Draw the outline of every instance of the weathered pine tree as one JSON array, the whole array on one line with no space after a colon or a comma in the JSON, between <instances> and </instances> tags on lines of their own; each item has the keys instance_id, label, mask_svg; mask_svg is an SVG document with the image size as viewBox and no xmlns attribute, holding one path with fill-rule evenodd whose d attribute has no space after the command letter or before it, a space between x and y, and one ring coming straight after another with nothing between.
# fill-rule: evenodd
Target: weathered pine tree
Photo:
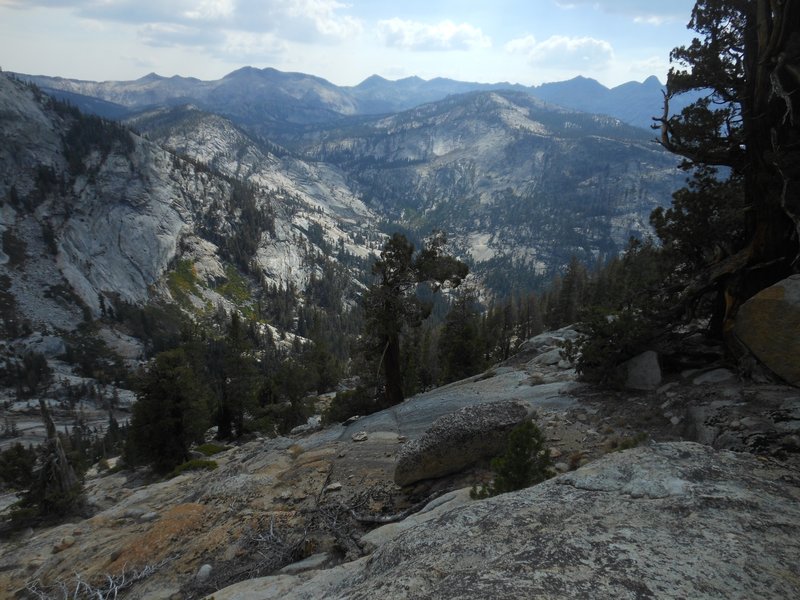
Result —
<instances>
[{"instance_id":1,"label":"weathered pine tree","mask_svg":"<svg viewBox=\"0 0 800 600\"><path fill-rule=\"evenodd\" d=\"M376 343L367 345L367 352L377 354L380 367L383 373L385 385L384 397L387 407L404 401L403 374L401 368L401 336L405 328L418 326L430 314L432 307L430 303L421 301L416 294L418 286L423 283L431 284L434 292L444 286L457 287L468 272L466 265L454 258L443 253L446 238L440 233L433 235L416 255L413 244L402 235L396 233L386 243L372 270L377 279L365 295L366 337Z\"/></svg>"},{"instance_id":2,"label":"weathered pine tree","mask_svg":"<svg viewBox=\"0 0 800 600\"><path fill-rule=\"evenodd\" d=\"M684 167L698 169L699 178L695 178L694 198L685 196L682 210L655 221L664 231L680 229L680 215L702 219L702 205L715 195L734 203L740 193L744 208L741 217L741 235L728 236L720 250L703 257L705 263L694 272L679 309L690 311L704 294L718 293L716 325L720 333L728 331L740 305L757 292L800 269L798 234L800 230L800 0L697 0L689 26L700 34L690 45L675 48L670 55L674 65L668 76L663 118L659 119L660 143L669 150L684 157ZM699 99L676 115L669 115L669 100L689 90L702 92ZM708 176L708 168L721 168L731 176L727 181Z\"/></svg>"}]
</instances>

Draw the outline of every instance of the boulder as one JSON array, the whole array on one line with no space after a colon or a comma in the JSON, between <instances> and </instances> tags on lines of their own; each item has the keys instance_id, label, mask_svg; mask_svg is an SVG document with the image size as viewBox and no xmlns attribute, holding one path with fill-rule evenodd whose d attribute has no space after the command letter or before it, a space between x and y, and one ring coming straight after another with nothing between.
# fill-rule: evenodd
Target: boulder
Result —
<instances>
[{"instance_id":1,"label":"boulder","mask_svg":"<svg viewBox=\"0 0 800 600\"><path fill-rule=\"evenodd\" d=\"M695 377L694 377L692 381L694 385L713 384L718 384L730 381L735 380L736 376L733 372L727 369L722 368L709 371Z\"/></svg>"},{"instance_id":2,"label":"boulder","mask_svg":"<svg viewBox=\"0 0 800 600\"><path fill-rule=\"evenodd\" d=\"M195 580L199 583L206 582L210 577L212 573L213 569L210 564L203 564L198 570L195 576Z\"/></svg>"},{"instance_id":3,"label":"boulder","mask_svg":"<svg viewBox=\"0 0 800 600\"><path fill-rule=\"evenodd\" d=\"M435 478L458 472L482 459L497 456L505 450L509 432L528 417L528 412L525 407L514 402L491 402L464 408L438 418L419 439L405 444L399 453L394 478L397 485L406 486L421 480Z\"/></svg>"},{"instance_id":4,"label":"boulder","mask_svg":"<svg viewBox=\"0 0 800 600\"><path fill-rule=\"evenodd\" d=\"M390 539L367 557L315 575L307 581L296 580L281 598L288 600L335 598L362 600L371 598L504 599L527 598L569 599L580 598L800 598L800 493L795 472L778 464L689 442L650 445L616 453L531 488L455 507ZM247 582L237 583L236 594L216 591L214 598L237 599L275 597L270 595L248 596ZM258 580L251 585L263 591L272 581Z\"/></svg>"},{"instance_id":5,"label":"boulder","mask_svg":"<svg viewBox=\"0 0 800 600\"><path fill-rule=\"evenodd\" d=\"M625 370L626 380L625 387L629 389L646 391L655 390L661 385L662 376L657 353L653 351L646 351L626 362L624 366Z\"/></svg>"},{"instance_id":6,"label":"boulder","mask_svg":"<svg viewBox=\"0 0 800 600\"><path fill-rule=\"evenodd\" d=\"M800 386L800 275L793 275L772 286L761 291L740 307L734 326L734 334L759 361L774 373L792 385Z\"/></svg>"}]
</instances>

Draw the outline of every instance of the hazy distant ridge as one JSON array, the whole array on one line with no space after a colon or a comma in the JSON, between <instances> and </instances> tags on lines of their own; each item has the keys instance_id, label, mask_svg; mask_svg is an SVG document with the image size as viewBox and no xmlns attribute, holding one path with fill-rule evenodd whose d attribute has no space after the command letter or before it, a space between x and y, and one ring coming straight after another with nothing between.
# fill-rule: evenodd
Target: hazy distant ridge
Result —
<instances>
[{"instance_id":1,"label":"hazy distant ridge","mask_svg":"<svg viewBox=\"0 0 800 600\"><path fill-rule=\"evenodd\" d=\"M153 73L133 81L92 82L54 77L16 74L21 78L35 83L47 91L55 90L82 109L114 117L122 115L124 109L135 110L157 105L194 103L204 109L244 121L266 118L279 123L302 124L321 123L347 116L393 113L443 99L451 95L479 91L509 90L524 91L542 100L574 110L611 116L638 127L649 128L653 117L661 113L663 86L654 75L643 82L629 82L609 89L593 79L583 77L531 87L503 82L491 84L465 82L441 78L428 80L412 77L391 81L374 74L356 86L339 87L324 79L307 74L282 72L271 68L259 69L245 66L213 82L178 76L166 78ZM81 96L102 100L110 104L97 105L82 100ZM675 103L673 108L680 109L680 103Z\"/></svg>"}]
</instances>

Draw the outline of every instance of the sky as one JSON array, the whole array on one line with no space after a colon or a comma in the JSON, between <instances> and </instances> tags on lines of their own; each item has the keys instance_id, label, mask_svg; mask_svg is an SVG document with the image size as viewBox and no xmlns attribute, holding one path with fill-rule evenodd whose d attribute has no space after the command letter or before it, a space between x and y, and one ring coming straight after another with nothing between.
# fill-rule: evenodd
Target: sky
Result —
<instances>
[{"instance_id":1,"label":"sky","mask_svg":"<svg viewBox=\"0 0 800 600\"><path fill-rule=\"evenodd\" d=\"M91 80L133 80L152 72L165 76L180 75L213 81L242 66L268 67L317 75L339 85L355 85L374 73L392 80L414 75L427 79L442 77L474 82L508 82L532 85L569 79L578 75L593 78L610 87L654 75L665 82L671 48L691 42L692 32L686 29L694 0L348 0L0 0L0 68L8 71Z\"/></svg>"}]
</instances>

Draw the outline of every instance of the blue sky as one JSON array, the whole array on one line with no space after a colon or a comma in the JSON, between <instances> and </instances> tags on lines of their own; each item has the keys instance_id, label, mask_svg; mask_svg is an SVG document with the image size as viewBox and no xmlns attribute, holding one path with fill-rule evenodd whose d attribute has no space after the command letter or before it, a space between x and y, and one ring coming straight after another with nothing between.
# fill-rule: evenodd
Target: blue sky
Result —
<instances>
[{"instance_id":1,"label":"blue sky","mask_svg":"<svg viewBox=\"0 0 800 600\"><path fill-rule=\"evenodd\" d=\"M415 75L428 79L439 76L468 81L492 82L507 81L529 85L584 75L611 86L656 75L664 82L671 48L690 41L692 34L685 27L695 0L495 0L490 2L463 0L340 1L336 0L0 0L0 65L4 70L94 80L135 79L151 72L214 80L241 66L269 67L318 75L340 85L354 85L374 73L392 79Z\"/></svg>"}]
</instances>

